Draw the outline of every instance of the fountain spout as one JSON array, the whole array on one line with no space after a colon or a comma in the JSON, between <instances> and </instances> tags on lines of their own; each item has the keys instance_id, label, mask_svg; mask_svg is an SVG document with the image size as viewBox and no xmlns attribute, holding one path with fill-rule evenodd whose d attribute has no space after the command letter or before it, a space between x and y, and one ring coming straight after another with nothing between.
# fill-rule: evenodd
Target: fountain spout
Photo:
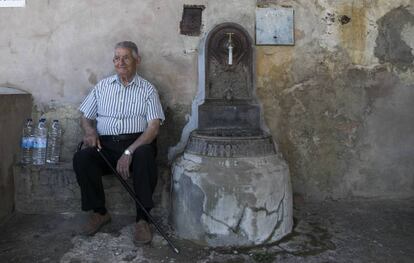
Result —
<instances>
[{"instance_id":1,"label":"fountain spout","mask_svg":"<svg viewBox=\"0 0 414 263\"><path fill-rule=\"evenodd\" d=\"M228 65L232 65L233 63L233 50L232 35L235 33L226 33L229 37L227 44L228 52Z\"/></svg>"}]
</instances>

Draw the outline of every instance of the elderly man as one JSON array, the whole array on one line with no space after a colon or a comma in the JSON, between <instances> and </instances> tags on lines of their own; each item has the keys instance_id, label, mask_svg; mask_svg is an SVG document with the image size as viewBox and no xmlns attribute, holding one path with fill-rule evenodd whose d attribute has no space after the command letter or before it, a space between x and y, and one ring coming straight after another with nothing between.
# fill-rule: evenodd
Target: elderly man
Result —
<instances>
[{"instance_id":1,"label":"elderly man","mask_svg":"<svg viewBox=\"0 0 414 263\"><path fill-rule=\"evenodd\" d=\"M74 154L73 165L81 192L81 206L84 211L93 211L88 222L83 229L83 233L87 235L93 235L104 225L110 222L111 218L105 206L105 195L102 183L102 176L110 172L109 168L98 154L95 147L102 149L102 153L107 157L124 179L132 175L134 191L148 212L153 206L152 196L157 180L157 169L155 160L156 152L156 137L158 133L160 124L165 119L157 91L153 85L135 73L141 61L136 44L127 40L116 44L114 52L113 63L117 74L101 80L86 98L79 108L82 113L81 124L85 134L83 139L84 145L90 146ZM141 244L148 243L152 240L152 236L145 213L137 206L134 242Z\"/></svg>"}]
</instances>

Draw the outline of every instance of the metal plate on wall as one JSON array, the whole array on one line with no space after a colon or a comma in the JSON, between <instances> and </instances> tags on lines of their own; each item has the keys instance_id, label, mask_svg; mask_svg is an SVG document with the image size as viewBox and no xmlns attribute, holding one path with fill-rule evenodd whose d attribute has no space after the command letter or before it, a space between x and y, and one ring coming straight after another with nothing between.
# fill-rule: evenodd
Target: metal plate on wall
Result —
<instances>
[{"instance_id":1,"label":"metal plate on wall","mask_svg":"<svg viewBox=\"0 0 414 263\"><path fill-rule=\"evenodd\" d=\"M294 45L294 12L293 8L256 8L256 45Z\"/></svg>"}]
</instances>

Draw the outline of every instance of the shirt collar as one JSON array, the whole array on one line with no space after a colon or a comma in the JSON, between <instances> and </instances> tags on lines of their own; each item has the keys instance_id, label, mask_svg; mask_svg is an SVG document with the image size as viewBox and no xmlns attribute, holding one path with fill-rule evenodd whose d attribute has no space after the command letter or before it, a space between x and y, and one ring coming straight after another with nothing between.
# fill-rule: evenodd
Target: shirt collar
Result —
<instances>
[{"instance_id":1,"label":"shirt collar","mask_svg":"<svg viewBox=\"0 0 414 263\"><path fill-rule=\"evenodd\" d=\"M129 86L135 84L139 84L140 80L140 78L138 74L135 74L134 78L132 80L128 85ZM123 85L119 78L120 77L116 74L112 76L111 83L117 82L121 85Z\"/></svg>"}]
</instances>

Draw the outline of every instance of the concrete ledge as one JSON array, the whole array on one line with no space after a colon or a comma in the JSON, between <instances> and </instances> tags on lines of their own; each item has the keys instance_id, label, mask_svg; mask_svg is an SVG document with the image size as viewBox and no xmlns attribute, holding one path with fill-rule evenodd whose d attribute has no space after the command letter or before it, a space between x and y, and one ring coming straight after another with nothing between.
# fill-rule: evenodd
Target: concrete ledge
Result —
<instances>
[{"instance_id":1,"label":"concrete ledge","mask_svg":"<svg viewBox=\"0 0 414 263\"><path fill-rule=\"evenodd\" d=\"M63 163L56 165L47 165L39 166L29 165L25 166L19 165L15 165L13 169L15 190L15 208L18 212L30 214L39 214L61 212L80 212L80 192L71 163ZM133 200L123 188L116 177L112 175L103 176L103 182L105 190L107 207L109 211L114 214L135 215L135 205Z\"/></svg>"}]
</instances>

